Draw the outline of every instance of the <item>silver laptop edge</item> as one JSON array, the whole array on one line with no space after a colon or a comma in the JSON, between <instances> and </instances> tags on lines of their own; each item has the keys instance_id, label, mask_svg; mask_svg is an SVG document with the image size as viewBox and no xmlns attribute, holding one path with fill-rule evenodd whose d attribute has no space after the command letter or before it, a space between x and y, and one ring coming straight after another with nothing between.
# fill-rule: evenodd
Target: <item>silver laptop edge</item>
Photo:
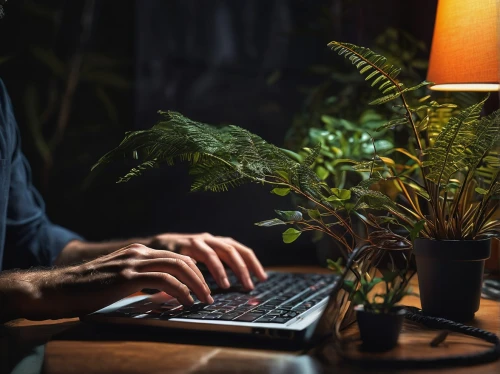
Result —
<instances>
[{"instance_id":1,"label":"silver laptop edge","mask_svg":"<svg viewBox=\"0 0 500 374\"><path fill-rule=\"evenodd\" d=\"M137 315L133 317L112 315L112 313L131 304L157 297L157 294L128 297L81 318L82 321L87 321L103 323L146 326L156 326L168 328L193 330L200 331L211 331L237 333L259 335L271 337L293 339L298 331L301 333L301 340L309 340L312 336L318 333L314 331L328 303L331 299L336 287L333 287L332 292L322 300L308 310L302 313L296 317L285 323L266 323L250 322L192 319L192 320L173 318L166 320L147 318L147 314Z\"/></svg>"}]
</instances>

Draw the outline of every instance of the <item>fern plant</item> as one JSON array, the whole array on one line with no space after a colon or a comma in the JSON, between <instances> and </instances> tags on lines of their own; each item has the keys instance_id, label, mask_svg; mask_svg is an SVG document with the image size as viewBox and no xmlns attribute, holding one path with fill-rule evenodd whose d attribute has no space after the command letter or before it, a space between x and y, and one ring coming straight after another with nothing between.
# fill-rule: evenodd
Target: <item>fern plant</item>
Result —
<instances>
[{"instance_id":1,"label":"fern plant","mask_svg":"<svg viewBox=\"0 0 500 374\"><path fill-rule=\"evenodd\" d=\"M333 41L329 45L332 49L349 60L372 86L382 92L382 96L370 103L376 105L399 99L400 116L381 127L390 128L397 126L408 126L413 134L414 149L395 149L409 158L410 170L402 170L378 157L368 162L357 164L356 169L370 171L371 177L353 190L361 200L364 196L371 208L387 210L401 224L409 228L413 237L420 236L437 239L477 239L500 236L500 220L498 216L500 197L500 186L498 160L495 156L500 138L500 110L481 118L480 114L487 97L446 119L444 126L440 126L436 114L444 108L452 108L452 104L440 104L424 96L419 107L409 107L405 94L431 83L425 81L415 86L407 87L397 80L400 69L387 63L385 58L366 48ZM403 198L400 202L381 198L368 188L370 184L382 180L390 180L396 182ZM374 217L365 217L366 222ZM436 135L436 127L441 130Z\"/></svg>"},{"instance_id":2,"label":"fern plant","mask_svg":"<svg viewBox=\"0 0 500 374\"><path fill-rule=\"evenodd\" d=\"M365 195L357 199L350 190L331 187L320 178L311 168L321 149L321 143L309 151L308 157L302 157L292 151L277 147L268 143L258 136L246 130L236 126L217 127L191 120L177 112L160 112L164 119L148 130L128 133L120 145L115 149L103 156L94 167L92 171L97 172L110 162L126 157L140 160L137 166L133 168L117 182L125 182L162 163L172 164L176 161L186 161L190 163L190 173L193 178L192 191L200 190L220 192L247 182L254 182L270 186L272 193L282 196L294 193L308 200L313 208L298 207L298 210L276 211L277 217L256 224L265 227L284 225L292 226L283 233L283 240L288 243L293 242L305 231L318 230L332 237L343 245L346 257L355 247L357 242L365 240L352 230L349 216L364 208ZM392 247L385 241L390 240L397 242L396 248L408 248L410 244L407 240L383 229L377 224L371 223L373 230L368 238L375 247L385 248ZM343 231L333 230L333 225L342 227ZM349 233L351 240L346 239L345 233Z\"/></svg>"},{"instance_id":3,"label":"fern plant","mask_svg":"<svg viewBox=\"0 0 500 374\"><path fill-rule=\"evenodd\" d=\"M164 119L148 130L127 133L120 145L102 157L92 170L97 172L113 161L128 158L137 160L138 164L117 182L125 182L162 163L171 164L177 161L187 161L190 166L190 173L193 177L192 190L223 191L247 182L253 182L269 186L272 193L283 197L293 193L309 201L308 206L286 211L276 210L277 217L256 224L263 227L289 226L282 234L284 243L291 243L304 232L313 231L328 235L341 244L343 257L362 274L374 274L376 266L386 253L394 264L394 256L401 255L406 261L411 245L409 240L384 228L375 221L367 222L366 235L361 235L353 230L351 222L352 215L359 215L367 205L368 195L356 196L351 190L332 187L322 180L311 168L321 149L321 143L309 150L307 157L302 157L292 151L280 148L268 143L258 136L237 126L217 127L191 120L176 112L160 112ZM338 304L333 321L337 328L348 312L350 303L343 296L339 296ZM353 274L346 274L347 280L354 280ZM375 195L382 199L386 197Z\"/></svg>"},{"instance_id":4,"label":"fern plant","mask_svg":"<svg viewBox=\"0 0 500 374\"><path fill-rule=\"evenodd\" d=\"M363 306L364 310L376 313L390 313L405 296L418 296L409 286L409 282L413 274L406 268L400 270L396 269L380 269L381 277L371 277L368 273L361 274L354 268L347 268L342 265L343 261L341 257L336 261L328 260L328 268L341 277L348 271L354 272L356 280L350 280L344 279L342 282L342 288L350 295L349 297L356 306L359 305ZM385 286L381 288L376 286L379 284Z\"/></svg>"},{"instance_id":5,"label":"fern plant","mask_svg":"<svg viewBox=\"0 0 500 374\"><path fill-rule=\"evenodd\" d=\"M331 42L329 47L351 61L368 82L382 92L382 96L370 103L376 105L398 100L400 116L380 127L409 126L414 146L406 148L396 148L392 151L408 158L408 162L402 164L378 155L374 149L373 159L356 163L353 169L370 173L368 178L348 190L329 185L318 176L312 167L321 151L321 143L307 149L305 157L268 143L258 136L237 126L217 127L195 121L175 112L160 112L164 119L148 130L127 133L121 144L101 158L93 169L96 173L110 162L129 158L137 160L137 165L118 181L125 182L162 163L171 164L177 161L188 161L193 179L192 190L223 191L249 181L269 186L272 193L283 196L293 193L308 201L307 206L287 211L276 210L277 217L256 224L263 227L278 226L289 226L282 234L284 242L294 242L303 232L312 231L328 235L341 244L343 257L349 260L349 269L357 269L351 274L367 274L372 277L377 265L387 253L394 267L394 255L399 253L405 260L411 247L411 240L417 236L440 239L475 239L499 235L500 222L498 215L500 188L498 165L494 151L499 139L500 111L480 119L480 112L485 100L476 103L445 120L437 115L441 111L452 108L452 104L440 104L424 96L417 107L409 106L406 94L431 84L425 81L415 86L407 87L397 79L400 70L369 49L345 43ZM392 183L399 189L401 197L395 200L372 187L381 183ZM405 226L410 234L410 239L396 234L385 227L386 222ZM348 303L342 297L338 301L337 324L347 312ZM355 215L367 225L364 234L353 230L352 219Z\"/></svg>"}]
</instances>

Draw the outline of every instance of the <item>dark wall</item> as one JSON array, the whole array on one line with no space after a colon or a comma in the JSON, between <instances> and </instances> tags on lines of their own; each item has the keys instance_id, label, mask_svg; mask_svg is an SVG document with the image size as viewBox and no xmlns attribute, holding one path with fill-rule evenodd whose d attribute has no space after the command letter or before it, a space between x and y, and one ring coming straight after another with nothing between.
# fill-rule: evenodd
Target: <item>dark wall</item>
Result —
<instances>
[{"instance_id":1,"label":"dark wall","mask_svg":"<svg viewBox=\"0 0 500 374\"><path fill-rule=\"evenodd\" d=\"M91 101L92 95L85 95L85 85L81 85L64 141L56 148L54 165L45 181L42 164L25 122L20 121L25 140L25 150L34 166L35 180L42 190L52 219L80 232L90 239L144 235L162 231L193 232L207 231L219 235L229 235L254 248L265 264L288 263L315 263L315 246L305 234L292 244L282 244L280 229L255 227L252 223L273 217L273 209L291 209L289 200L271 195L267 188L257 185L246 185L225 193L189 193L190 180L184 165L152 171L126 184L115 184L116 179L126 171L126 165L115 165L84 189L84 181L92 164L105 152L117 144L126 130L148 128L156 122L158 110L176 110L196 120L213 124L230 123L246 128L278 146L283 145L285 134L304 101L304 88L320 83L308 70L314 64L345 64L325 45L332 39L369 46L376 35L390 26L403 29L430 45L436 1L404 2L397 0L320 0L316 1L294 0L130 0L117 2L96 0L92 33L86 49L107 54L122 62L111 70L132 83L129 89L108 88L117 113L114 121L108 120L100 105ZM71 57L79 35L78 24L85 0L39 2L60 10L61 26L52 39L51 45L63 61ZM37 31L24 22L13 21L14 17L25 20L21 5L31 2L19 0L0 31L0 38L18 33L27 36L9 43L11 49L29 44ZM12 90L18 118L24 119L23 92L19 86L27 83L26 71L11 65L8 71L0 64L0 75ZM54 119L45 130L49 133L54 126ZM37 74L47 74L42 68Z\"/></svg>"},{"instance_id":2,"label":"dark wall","mask_svg":"<svg viewBox=\"0 0 500 374\"><path fill-rule=\"evenodd\" d=\"M332 39L371 44L373 38L389 26L405 28L418 38L429 38L433 22L425 29L425 20L413 18L426 9L412 14L413 9L402 10L401 1L300 1L296 0L210 1L156 1L145 1L137 9L136 58L136 125L140 128L148 127L157 120L156 110L176 110L196 120L215 124L231 123L253 131L268 141L281 146L295 114L300 110L304 99L303 88L319 83L308 69L315 64L345 64L325 46ZM273 209L291 209L290 200L270 194L268 188L257 185L240 187L227 193L211 194L186 194L189 185L184 168L164 169L157 180L149 186L154 200L150 226L157 229L207 231L233 236L253 247L265 262L288 262L315 261L314 248L306 234L295 243L286 245L281 242L281 228L262 228L254 226L254 222L274 217ZM432 9L428 20L433 21Z\"/></svg>"}]
</instances>

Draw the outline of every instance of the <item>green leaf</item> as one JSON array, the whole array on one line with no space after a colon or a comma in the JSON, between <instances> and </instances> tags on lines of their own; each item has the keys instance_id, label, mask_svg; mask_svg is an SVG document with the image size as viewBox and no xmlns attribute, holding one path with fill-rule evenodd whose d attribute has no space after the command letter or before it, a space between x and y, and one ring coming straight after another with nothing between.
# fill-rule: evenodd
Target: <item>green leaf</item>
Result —
<instances>
[{"instance_id":1,"label":"green leaf","mask_svg":"<svg viewBox=\"0 0 500 374\"><path fill-rule=\"evenodd\" d=\"M335 188L331 188L330 190L334 196L341 200L349 200L351 197L351 192L350 190Z\"/></svg>"},{"instance_id":2,"label":"green leaf","mask_svg":"<svg viewBox=\"0 0 500 374\"><path fill-rule=\"evenodd\" d=\"M424 166L429 166L429 172L426 176L427 179L437 184L446 184L455 172L468 168L473 171L478 165L484 154L493 148L498 140L498 135L500 131L500 112L495 112L490 115L480 119L481 111L488 96L487 96L479 102L461 111L456 116L451 117L439 134L432 147L426 150Z\"/></svg>"},{"instance_id":3,"label":"green leaf","mask_svg":"<svg viewBox=\"0 0 500 374\"><path fill-rule=\"evenodd\" d=\"M410 237L412 242L418 237L420 232L421 232L425 225L425 220L421 220L417 222L410 231Z\"/></svg>"},{"instance_id":4,"label":"green leaf","mask_svg":"<svg viewBox=\"0 0 500 374\"><path fill-rule=\"evenodd\" d=\"M321 220L321 215L319 211L320 210L314 209L308 209L307 212L310 218L316 220Z\"/></svg>"},{"instance_id":5,"label":"green leaf","mask_svg":"<svg viewBox=\"0 0 500 374\"><path fill-rule=\"evenodd\" d=\"M355 282L353 281L348 280L344 280L343 286L344 290L345 290L350 293L354 291L355 289Z\"/></svg>"},{"instance_id":6,"label":"green leaf","mask_svg":"<svg viewBox=\"0 0 500 374\"><path fill-rule=\"evenodd\" d=\"M353 294L352 298L352 302L356 305L361 305L366 303L367 301L366 297L365 296L361 291L362 290L358 290Z\"/></svg>"},{"instance_id":7,"label":"green leaf","mask_svg":"<svg viewBox=\"0 0 500 374\"><path fill-rule=\"evenodd\" d=\"M275 210L275 211L279 217L283 220L288 222L291 221L295 222L296 221L302 221L303 217L301 212L299 211L287 211Z\"/></svg>"},{"instance_id":8,"label":"green leaf","mask_svg":"<svg viewBox=\"0 0 500 374\"><path fill-rule=\"evenodd\" d=\"M341 273L343 272L342 261L342 257L341 257L336 261L334 261L330 259L327 259L327 266L328 268L336 273Z\"/></svg>"},{"instance_id":9,"label":"green leaf","mask_svg":"<svg viewBox=\"0 0 500 374\"><path fill-rule=\"evenodd\" d=\"M330 47L340 55L350 59L352 64L354 64L361 74L367 74L366 81L373 80L371 84L384 92L391 89L393 90L399 87L401 84L396 81L396 77L400 74L401 69L388 63L386 58L373 52L370 49L347 43L343 43L332 41L327 45ZM366 69L368 65L373 69Z\"/></svg>"},{"instance_id":10,"label":"green leaf","mask_svg":"<svg viewBox=\"0 0 500 374\"><path fill-rule=\"evenodd\" d=\"M290 150L283 148L279 148L284 154L293 160L299 162L303 162L304 158L299 154Z\"/></svg>"},{"instance_id":11,"label":"green leaf","mask_svg":"<svg viewBox=\"0 0 500 374\"><path fill-rule=\"evenodd\" d=\"M475 191L480 194L483 195L487 194L488 192L488 190L478 187L474 189L476 190Z\"/></svg>"},{"instance_id":12,"label":"green leaf","mask_svg":"<svg viewBox=\"0 0 500 374\"><path fill-rule=\"evenodd\" d=\"M330 174L328 170L326 170L323 166L319 165L320 166L317 166L315 171L318 176L321 180L325 180L329 175Z\"/></svg>"},{"instance_id":13,"label":"green leaf","mask_svg":"<svg viewBox=\"0 0 500 374\"><path fill-rule=\"evenodd\" d=\"M374 288L374 286L378 284L379 283L383 282L383 279L381 278L373 278L371 281L364 285L363 286L364 290L363 290L366 295Z\"/></svg>"},{"instance_id":14,"label":"green leaf","mask_svg":"<svg viewBox=\"0 0 500 374\"><path fill-rule=\"evenodd\" d=\"M397 126L404 125L405 125L410 122L409 121L407 117L402 117L398 118L391 120L383 125L375 129L376 132L386 129L391 129Z\"/></svg>"},{"instance_id":15,"label":"green leaf","mask_svg":"<svg viewBox=\"0 0 500 374\"><path fill-rule=\"evenodd\" d=\"M290 181L289 175L286 171L278 170L277 169L276 174L277 174L283 178L288 182Z\"/></svg>"},{"instance_id":16,"label":"green leaf","mask_svg":"<svg viewBox=\"0 0 500 374\"><path fill-rule=\"evenodd\" d=\"M281 196L285 196L289 194L290 192L290 188L273 188L275 189L271 190L271 193Z\"/></svg>"},{"instance_id":17,"label":"green leaf","mask_svg":"<svg viewBox=\"0 0 500 374\"><path fill-rule=\"evenodd\" d=\"M301 234L301 231L299 231L293 228L290 228L285 231L282 235L284 243L291 243L295 241Z\"/></svg>"},{"instance_id":18,"label":"green leaf","mask_svg":"<svg viewBox=\"0 0 500 374\"><path fill-rule=\"evenodd\" d=\"M376 99L370 102L369 101L369 105L378 105L386 103L395 99L399 97L401 94L400 92L396 92L396 93L389 94L382 97Z\"/></svg>"},{"instance_id":19,"label":"green leaf","mask_svg":"<svg viewBox=\"0 0 500 374\"><path fill-rule=\"evenodd\" d=\"M330 260L332 259L327 258L326 261L326 263L328 267L328 269L333 270L333 272L338 273L342 273L343 269L340 260L343 258L340 258L336 261Z\"/></svg>"},{"instance_id":20,"label":"green leaf","mask_svg":"<svg viewBox=\"0 0 500 374\"><path fill-rule=\"evenodd\" d=\"M269 227L279 225L286 225L286 223L279 219L275 218L273 219L267 220L255 223L255 225L263 227Z\"/></svg>"}]
</instances>

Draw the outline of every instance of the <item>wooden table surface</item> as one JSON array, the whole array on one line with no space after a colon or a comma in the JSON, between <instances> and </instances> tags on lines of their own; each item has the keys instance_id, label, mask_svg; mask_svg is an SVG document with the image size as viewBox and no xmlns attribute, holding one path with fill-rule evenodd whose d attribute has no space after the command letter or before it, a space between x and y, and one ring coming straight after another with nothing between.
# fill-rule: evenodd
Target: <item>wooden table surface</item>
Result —
<instances>
[{"instance_id":1,"label":"wooden table surface","mask_svg":"<svg viewBox=\"0 0 500 374\"><path fill-rule=\"evenodd\" d=\"M53 374L86 373L287 373L311 374L316 373L356 373L364 371L375 372L421 372L417 370L397 370L365 368L339 360L332 345L326 344L308 352L285 350L275 346L244 342L229 338L161 330L153 334L114 330L110 332L81 322L75 318L65 320L36 322L24 320L11 321L0 330L0 359L0 372L7 367L1 354L12 356L31 350L35 346L42 347L43 372ZM371 354L360 351L355 325L344 332L345 336L350 336L352 340L347 346L348 355L355 358L378 357L410 358L437 357L482 351L492 346L484 341L451 333L443 344L433 349L428 343L436 336L437 332L405 323L398 347L384 354ZM480 309L471 325L500 335L500 302L482 298ZM492 363L475 366L425 370L425 372L448 373L500 373L500 360ZM404 305L420 306L417 296L404 299ZM320 272L325 270L318 268L286 268L286 270Z\"/></svg>"}]
</instances>

